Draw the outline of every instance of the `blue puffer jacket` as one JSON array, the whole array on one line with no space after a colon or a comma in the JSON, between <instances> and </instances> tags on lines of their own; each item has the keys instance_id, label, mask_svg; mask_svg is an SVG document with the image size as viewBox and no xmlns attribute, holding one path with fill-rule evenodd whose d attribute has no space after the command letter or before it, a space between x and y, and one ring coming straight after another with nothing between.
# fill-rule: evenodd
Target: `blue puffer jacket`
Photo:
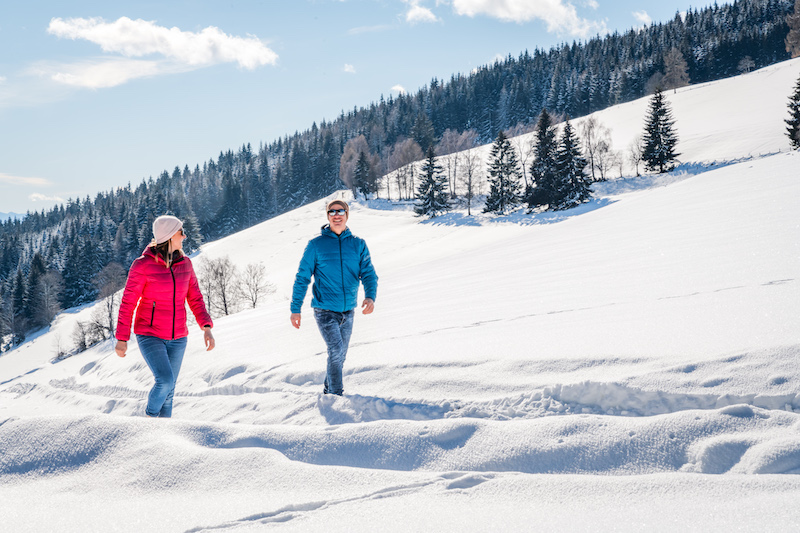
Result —
<instances>
[{"instance_id":1,"label":"blue puffer jacket","mask_svg":"<svg viewBox=\"0 0 800 533\"><path fill-rule=\"evenodd\" d=\"M291 306L291 313L300 313L312 275L314 276L312 307L320 309L342 312L354 309L357 305L359 281L364 285L365 297L375 300L376 296L378 278L371 262L370 253L364 240L355 236L347 229L340 235L336 235L328 225L322 227L321 235L309 241L301 260L294 284Z\"/></svg>"}]
</instances>

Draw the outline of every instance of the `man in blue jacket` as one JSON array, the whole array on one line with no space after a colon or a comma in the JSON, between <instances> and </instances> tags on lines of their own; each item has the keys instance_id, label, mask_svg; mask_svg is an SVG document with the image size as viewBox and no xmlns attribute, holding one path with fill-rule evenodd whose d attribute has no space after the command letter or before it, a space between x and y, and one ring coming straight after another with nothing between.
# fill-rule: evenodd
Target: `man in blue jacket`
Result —
<instances>
[{"instance_id":1,"label":"man in blue jacket","mask_svg":"<svg viewBox=\"0 0 800 533\"><path fill-rule=\"evenodd\" d=\"M312 275L314 279L311 304L321 334L328 347L327 375L324 384L324 394L343 395L342 369L348 348L353 326L354 310L357 305L359 282L363 283L365 296L362 306L364 315L373 313L378 278L372 264L368 248L364 240L353 235L346 225L349 215L349 206L344 200L333 200L327 204L326 209L329 224L322 227L321 235L309 241L301 260L294 284L291 306L291 323L297 329L301 325L301 309Z\"/></svg>"}]
</instances>

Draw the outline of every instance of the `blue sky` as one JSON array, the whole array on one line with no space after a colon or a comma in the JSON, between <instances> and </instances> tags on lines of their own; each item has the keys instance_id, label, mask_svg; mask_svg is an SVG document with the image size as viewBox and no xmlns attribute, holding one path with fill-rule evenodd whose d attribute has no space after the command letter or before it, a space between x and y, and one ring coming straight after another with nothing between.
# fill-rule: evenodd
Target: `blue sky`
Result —
<instances>
[{"instance_id":1,"label":"blue sky","mask_svg":"<svg viewBox=\"0 0 800 533\"><path fill-rule=\"evenodd\" d=\"M259 145L310 127L313 122L335 119L344 108L362 107L403 90L413 93L435 77L446 80L454 73L465 73L507 55L555 45L671 19L676 12L711 4L674 0L370 0L86 1L4 0L0 15L0 213L47 209L56 204L140 181L175 167L194 166L245 144Z\"/></svg>"}]
</instances>

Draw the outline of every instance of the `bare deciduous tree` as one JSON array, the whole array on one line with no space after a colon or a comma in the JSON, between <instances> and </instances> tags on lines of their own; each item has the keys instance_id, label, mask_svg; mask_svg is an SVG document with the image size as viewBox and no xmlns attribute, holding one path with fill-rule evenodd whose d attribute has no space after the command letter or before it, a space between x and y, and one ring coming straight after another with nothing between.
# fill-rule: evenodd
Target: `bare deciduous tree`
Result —
<instances>
[{"instance_id":1,"label":"bare deciduous tree","mask_svg":"<svg viewBox=\"0 0 800 533\"><path fill-rule=\"evenodd\" d=\"M343 150L342 156L340 160L340 170L339 177L345 185L356 194L356 185L354 179L355 170L359 157L362 152L368 155L371 154L368 144L364 135L360 135L347 141Z\"/></svg>"},{"instance_id":2,"label":"bare deciduous tree","mask_svg":"<svg viewBox=\"0 0 800 533\"><path fill-rule=\"evenodd\" d=\"M741 60L739 62L737 68L738 72L748 73L755 67L755 63L750 56L746 56Z\"/></svg>"},{"instance_id":3,"label":"bare deciduous tree","mask_svg":"<svg viewBox=\"0 0 800 533\"><path fill-rule=\"evenodd\" d=\"M95 275L92 281L98 291L101 302L92 314L91 325L94 335L106 338L113 336L115 332L115 318L117 314L121 297L119 291L124 287L126 280L126 271L119 263L113 262L105 266L99 273Z\"/></svg>"},{"instance_id":4,"label":"bare deciduous tree","mask_svg":"<svg viewBox=\"0 0 800 533\"><path fill-rule=\"evenodd\" d=\"M245 300L250 307L255 308L263 295L274 293L276 289L274 285L267 280L266 275L266 269L264 265L259 263L254 265L253 263L247 265L241 277L242 285L242 292Z\"/></svg>"},{"instance_id":5,"label":"bare deciduous tree","mask_svg":"<svg viewBox=\"0 0 800 533\"><path fill-rule=\"evenodd\" d=\"M663 89L675 89L689 85L688 66L681 52L676 48L671 48L664 57L664 68Z\"/></svg>"},{"instance_id":6,"label":"bare deciduous tree","mask_svg":"<svg viewBox=\"0 0 800 533\"><path fill-rule=\"evenodd\" d=\"M524 190L528 190L529 184L527 179L528 163L534 155L535 143L535 137L525 135L535 129L535 125L519 123L507 131L506 133L512 145L517 151L523 178Z\"/></svg>"},{"instance_id":7,"label":"bare deciduous tree","mask_svg":"<svg viewBox=\"0 0 800 533\"><path fill-rule=\"evenodd\" d=\"M460 178L463 185L467 202L468 212L468 216L471 215L471 203L477 191L479 192L480 177L482 173L481 165L482 161L476 149L470 149L460 153L462 164L464 171Z\"/></svg>"},{"instance_id":8,"label":"bare deciduous tree","mask_svg":"<svg viewBox=\"0 0 800 533\"><path fill-rule=\"evenodd\" d=\"M61 297L64 288L62 275L57 270L50 270L39 280L38 287L40 297L38 301L39 307L34 310L35 315L35 319L41 323L50 323L57 314L62 310L61 305Z\"/></svg>"},{"instance_id":9,"label":"bare deciduous tree","mask_svg":"<svg viewBox=\"0 0 800 533\"><path fill-rule=\"evenodd\" d=\"M476 131L472 129L460 133L454 130L448 129L443 133L441 141L437 144L435 151L439 155L437 160L442 165L447 174L451 198L456 198L456 187L458 180L458 167L459 159L458 154L477 145L478 141L478 135Z\"/></svg>"},{"instance_id":10,"label":"bare deciduous tree","mask_svg":"<svg viewBox=\"0 0 800 533\"><path fill-rule=\"evenodd\" d=\"M793 14L787 15L786 20L788 27L789 25L790 30L785 39L786 50L791 56L793 58L800 56L800 0L795 0L794 9Z\"/></svg>"},{"instance_id":11,"label":"bare deciduous tree","mask_svg":"<svg viewBox=\"0 0 800 533\"><path fill-rule=\"evenodd\" d=\"M218 258L202 260L198 270L198 280L207 302L208 311L213 316L227 316L239 310L243 300L240 278L236 267L230 260L228 256Z\"/></svg>"},{"instance_id":12,"label":"bare deciduous tree","mask_svg":"<svg viewBox=\"0 0 800 533\"><path fill-rule=\"evenodd\" d=\"M628 149L628 159L635 169L637 178L640 174L639 166L643 160L643 139L641 134L634 139Z\"/></svg>"},{"instance_id":13,"label":"bare deciduous tree","mask_svg":"<svg viewBox=\"0 0 800 533\"><path fill-rule=\"evenodd\" d=\"M605 180L604 172L608 167L606 160L610 149L611 142L609 129L601 124L595 117L590 117L582 123L580 135L584 154L589 164L592 181L598 181L595 170L601 171L599 180Z\"/></svg>"},{"instance_id":14,"label":"bare deciduous tree","mask_svg":"<svg viewBox=\"0 0 800 533\"><path fill-rule=\"evenodd\" d=\"M411 139L405 139L396 143L393 148L389 157L388 164L388 171L394 174L397 184L399 200L413 198L414 182L413 184L414 170L413 163L422 159L424 155L418 143ZM389 191L390 184L387 180L387 196L391 198Z\"/></svg>"}]
</instances>

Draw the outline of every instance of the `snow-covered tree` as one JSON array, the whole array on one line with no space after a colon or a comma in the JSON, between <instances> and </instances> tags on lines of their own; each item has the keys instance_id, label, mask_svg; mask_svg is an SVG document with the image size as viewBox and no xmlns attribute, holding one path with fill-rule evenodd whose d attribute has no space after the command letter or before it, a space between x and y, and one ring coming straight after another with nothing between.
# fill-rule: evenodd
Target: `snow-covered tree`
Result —
<instances>
[{"instance_id":1,"label":"snow-covered tree","mask_svg":"<svg viewBox=\"0 0 800 533\"><path fill-rule=\"evenodd\" d=\"M800 148L800 79L799 77L788 105L790 112L790 118L785 121L787 125L787 134L789 137L792 148L796 149Z\"/></svg>"},{"instance_id":2,"label":"snow-covered tree","mask_svg":"<svg viewBox=\"0 0 800 533\"><path fill-rule=\"evenodd\" d=\"M416 197L417 203L415 210L418 216L426 216L432 218L449 210L450 206L447 193L447 179L440 165L437 164L434 150L431 145L427 152L426 160L423 165L422 169L422 173Z\"/></svg>"},{"instance_id":3,"label":"snow-covered tree","mask_svg":"<svg viewBox=\"0 0 800 533\"><path fill-rule=\"evenodd\" d=\"M646 121L643 140L643 149L642 156L646 169L650 171L658 170L659 174L674 168L679 153L675 151L678 140L674 127L675 122L672 118L671 110L661 90L657 89L650 101L648 115Z\"/></svg>"},{"instance_id":4,"label":"snow-covered tree","mask_svg":"<svg viewBox=\"0 0 800 533\"><path fill-rule=\"evenodd\" d=\"M495 212L503 214L520 204L521 187L519 181L520 171L516 153L505 134L501 130L490 151L489 172L490 193L486 201L484 212Z\"/></svg>"},{"instance_id":5,"label":"snow-covered tree","mask_svg":"<svg viewBox=\"0 0 800 533\"><path fill-rule=\"evenodd\" d=\"M591 195L589 179L585 172L587 162L583 157L580 150L580 142L568 119L564 127L557 151L557 161L558 182L557 195L551 207L556 210L565 209L577 206L589 199Z\"/></svg>"},{"instance_id":6,"label":"snow-covered tree","mask_svg":"<svg viewBox=\"0 0 800 533\"><path fill-rule=\"evenodd\" d=\"M526 191L526 201L531 209L535 207L552 204L557 196L558 181L556 156L557 152L557 146L556 135L552 119L547 110L543 110L539 118L535 131L534 161L531 168L533 186Z\"/></svg>"}]
</instances>

